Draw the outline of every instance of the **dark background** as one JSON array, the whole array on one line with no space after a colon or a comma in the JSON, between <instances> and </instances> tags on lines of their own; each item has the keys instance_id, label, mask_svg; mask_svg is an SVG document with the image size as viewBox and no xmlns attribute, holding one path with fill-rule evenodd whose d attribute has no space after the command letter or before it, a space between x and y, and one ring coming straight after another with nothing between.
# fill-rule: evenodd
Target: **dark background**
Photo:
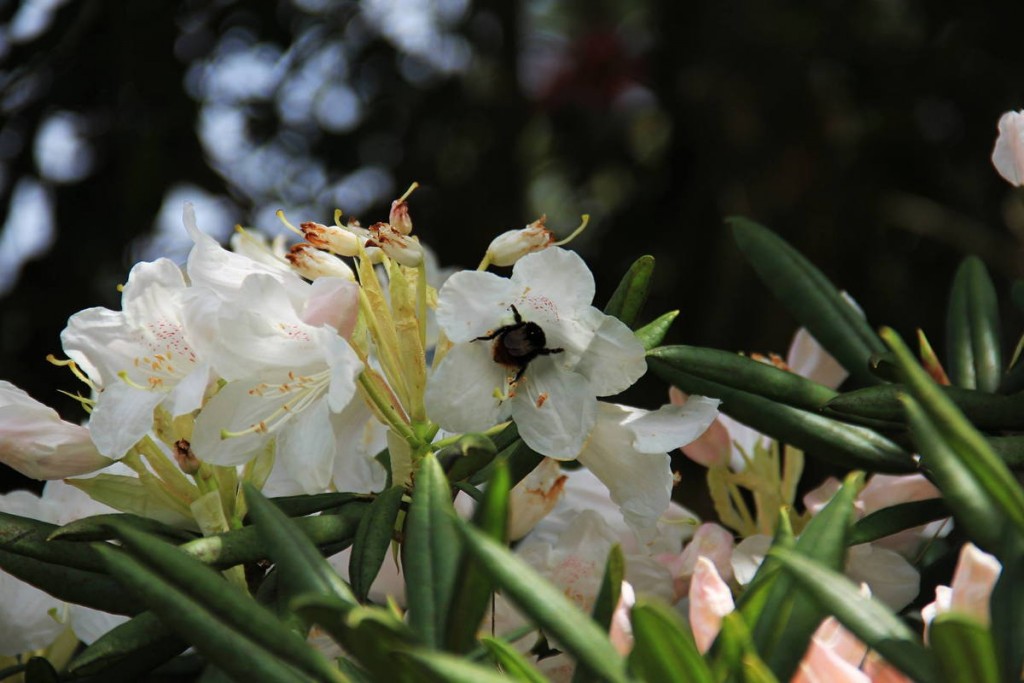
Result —
<instances>
[{"instance_id":1,"label":"dark background","mask_svg":"<svg viewBox=\"0 0 1024 683\"><path fill-rule=\"evenodd\" d=\"M682 313L668 341L752 351L785 351L795 323L742 262L722 219L745 215L777 230L861 303L873 325L890 324L906 334L923 327L941 353L943 313L951 275L963 255L976 252L985 260L1004 294L1011 277L1024 274L1024 205L1019 194L996 174L989 160L1000 113L1024 105L1024 60L1019 49L1024 3L905 0L799 2L768 0L525 2L450 0L352 3L315 0L268 2L87 0L59 5L0 2L0 273L10 281L0 304L0 374L75 421L84 415L60 390L80 390L70 373L45 362L46 353L60 354L59 333L71 313L94 305L119 308L116 286L138 258L183 257L177 220L183 198L194 199L203 229L226 237L235 222L276 231L273 211L282 207L292 219L329 221L335 207L372 221L385 218L388 203L415 179L423 185L410 201L417 232L446 265L475 266L493 235L547 213L554 231L566 235L587 212L592 226L574 245L595 269L600 306L634 258L650 252L659 264L646 318L677 307ZM650 408L664 401L664 387L649 377L633 398ZM18 187L34 189L37 210L18 209ZM22 269L2 249L33 243ZM1021 325L1006 309L1008 352ZM0 471L3 489L26 482Z\"/></svg>"}]
</instances>

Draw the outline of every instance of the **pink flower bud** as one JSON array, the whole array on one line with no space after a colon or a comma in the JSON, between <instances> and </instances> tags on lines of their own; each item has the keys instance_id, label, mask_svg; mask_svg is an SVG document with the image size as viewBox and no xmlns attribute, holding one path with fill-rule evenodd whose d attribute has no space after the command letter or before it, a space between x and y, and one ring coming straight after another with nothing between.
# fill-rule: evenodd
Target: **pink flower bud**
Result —
<instances>
[{"instance_id":1,"label":"pink flower bud","mask_svg":"<svg viewBox=\"0 0 1024 683\"><path fill-rule=\"evenodd\" d=\"M365 244L369 247L378 247L390 258L402 265L409 267L418 267L423 261L423 249L416 237L408 236L403 234L387 223L376 223L370 227L370 240Z\"/></svg>"},{"instance_id":2,"label":"pink flower bud","mask_svg":"<svg viewBox=\"0 0 1024 683\"><path fill-rule=\"evenodd\" d=\"M315 280L321 277L336 277L348 280L355 280L354 272L348 265L332 254L320 250L310 243L300 243L292 247L286 257L291 266L302 276L311 280Z\"/></svg>"},{"instance_id":3,"label":"pink flower bud","mask_svg":"<svg viewBox=\"0 0 1024 683\"><path fill-rule=\"evenodd\" d=\"M1024 184L1024 112L1004 112L998 123L998 135L991 158L996 169L1003 178L1013 185L1018 187Z\"/></svg>"},{"instance_id":4,"label":"pink flower bud","mask_svg":"<svg viewBox=\"0 0 1024 683\"><path fill-rule=\"evenodd\" d=\"M507 231L496 237L488 247L487 254L491 263L497 266L512 266L524 255L546 248L555 241L554 236L544 225L547 216L543 216L522 229Z\"/></svg>"},{"instance_id":5,"label":"pink flower bud","mask_svg":"<svg viewBox=\"0 0 1024 683\"><path fill-rule=\"evenodd\" d=\"M689 620L698 650L703 654L709 650L720 630L722 618L732 612L735 608L731 592L728 586L718 573L714 564L707 558L702 556L697 559L691 584L689 590Z\"/></svg>"},{"instance_id":6,"label":"pink flower bud","mask_svg":"<svg viewBox=\"0 0 1024 683\"><path fill-rule=\"evenodd\" d=\"M393 201L389 216L389 223L395 230L404 235L408 235L412 233L413 226L407 202L403 199Z\"/></svg>"},{"instance_id":7,"label":"pink flower bud","mask_svg":"<svg viewBox=\"0 0 1024 683\"><path fill-rule=\"evenodd\" d=\"M100 455L90 437L89 430L84 427L62 420L54 410L33 399L25 392L8 382L0 380L0 461L28 477L36 479L58 479L92 472L109 465L112 461Z\"/></svg>"}]
</instances>

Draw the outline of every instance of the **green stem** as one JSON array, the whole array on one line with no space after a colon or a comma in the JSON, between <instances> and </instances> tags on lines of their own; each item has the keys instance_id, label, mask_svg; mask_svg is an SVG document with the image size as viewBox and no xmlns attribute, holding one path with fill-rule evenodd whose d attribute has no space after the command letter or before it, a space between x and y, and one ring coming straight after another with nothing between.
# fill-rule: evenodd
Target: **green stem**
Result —
<instances>
[{"instance_id":1,"label":"green stem","mask_svg":"<svg viewBox=\"0 0 1024 683\"><path fill-rule=\"evenodd\" d=\"M444 438L432 444L433 450L438 450L442 448L458 442L465 434L459 434ZM497 434L504 430L511 422L505 421L480 433L489 437ZM435 427L434 434L438 431Z\"/></svg>"},{"instance_id":2,"label":"green stem","mask_svg":"<svg viewBox=\"0 0 1024 683\"><path fill-rule=\"evenodd\" d=\"M359 382L366 394L384 417L392 429L406 440L414 450L422 443L409 424L405 422L396 410L389 399L380 392L374 382L364 372L359 374Z\"/></svg>"}]
</instances>

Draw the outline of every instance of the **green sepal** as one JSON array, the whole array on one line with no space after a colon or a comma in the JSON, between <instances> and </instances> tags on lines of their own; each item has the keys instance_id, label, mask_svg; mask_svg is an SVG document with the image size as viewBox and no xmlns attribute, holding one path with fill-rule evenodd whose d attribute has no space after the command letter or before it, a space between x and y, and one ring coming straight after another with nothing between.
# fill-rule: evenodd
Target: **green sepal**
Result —
<instances>
[{"instance_id":1,"label":"green sepal","mask_svg":"<svg viewBox=\"0 0 1024 683\"><path fill-rule=\"evenodd\" d=\"M444 641L445 627L454 592L461 544L453 525L455 517L450 487L435 456L429 453L420 462L411 502L405 523L402 550L402 562L405 578L409 625L424 643L440 649Z\"/></svg>"},{"instance_id":2,"label":"green sepal","mask_svg":"<svg viewBox=\"0 0 1024 683\"><path fill-rule=\"evenodd\" d=\"M650 351L660 345L665 338L672 324L679 315L679 310L674 310L666 313L636 330L635 335L642 343L646 351Z\"/></svg>"},{"instance_id":3,"label":"green sepal","mask_svg":"<svg viewBox=\"0 0 1024 683\"><path fill-rule=\"evenodd\" d=\"M646 255L636 260L630 267L616 288L605 307L604 312L608 315L614 316L631 328L634 327L647 298L655 264L654 256Z\"/></svg>"},{"instance_id":4,"label":"green sepal","mask_svg":"<svg viewBox=\"0 0 1024 683\"><path fill-rule=\"evenodd\" d=\"M885 352L885 346L868 324L861 312L842 296L832 283L809 261L779 236L766 228L744 218L733 218L726 221L731 225L736 242L765 285L772 290L776 297L831 355L861 384L875 384L879 381L868 369L868 361L872 354Z\"/></svg>"},{"instance_id":5,"label":"green sepal","mask_svg":"<svg viewBox=\"0 0 1024 683\"><path fill-rule=\"evenodd\" d=\"M782 565L785 572L794 579L798 590L813 600L823 614L832 614L849 630L869 647L876 650L890 663L915 680L926 681L939 680L936 663L931 653L924 648L916 634L882 603L861 593L858 587L841 573L797 552L774 548L771 553Z\"/></svg>"},{"instance_id":6,"label":"green sepal","mask_svg":"<svg viewBox=\"0 0 1024 683\"><path fill-rule=\"evenodd\" d=\"M352 589L357 599L361 602L365 601L372 585L385 559L393 540L396 522L399 514L405 489L401 486L394 486L380 493L360 520L356 535L352 546L349 564L349 573Z\"/></svg>"},{"instance_id":7,"label":"green sepal","mask_svg":"<svg viewBox=\"0 0 1024 683\"><path fill-rule=\"evenodd\" d=\"M1001 341L998 302L994 286L982 261L973 255L962 262L955 276L949 302L946 325L947 337L947 369L950 380L956 386L989 392L998 390L1002 374Z\"/></svg>"},{"instance_id":8,"label":"green sepal","mask_svg":"<svg viewBox=\"0 0 1024 683\"><path fill-rule=\"evenodd\" d=\"M884 436L866 427L847 424L810 411L781 404L766 398L736 389L683 372L656 356L648 356L648 366L658 376L688 393L722 399L721 410L731 417L773 438L793 445L812 457L816 457L845 468L858 468L879 472L900 474L918 471L912 455Z\"/></svg>"}]
</instances>

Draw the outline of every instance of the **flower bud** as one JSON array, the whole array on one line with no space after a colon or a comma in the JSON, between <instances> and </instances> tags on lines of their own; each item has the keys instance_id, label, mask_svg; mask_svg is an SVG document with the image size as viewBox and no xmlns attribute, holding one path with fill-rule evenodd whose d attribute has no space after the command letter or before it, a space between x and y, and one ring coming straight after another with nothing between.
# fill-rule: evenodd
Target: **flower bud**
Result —
<instances>
[{"instance_id":1,"label":"flower bud","mask_svg":"<svg viewBox=\"0 0 1024 683\"><path fill-rule=\"evenodd\" d=\"M293 268L303 277L312 280L322 277L337 277L355 281L355 275L352 269L338 257L318 249L310 243L301 243L292 247L286 257Z\"/></svg>"},{"instance_id":2,"label":"flower bud","mask_svg":"<svg viewBox=\"0 0 1024 683\"><path fill-rule=\"evenodd\" d=\"M423 248L415 237L404 235L387 223L376 223L370 227L371 239L366 243L366 247L379 247L386 255L400 264L409 267L419 266L423 260Z\"/></svg>"},{"instance_id":3,"label":"flower bud","mask_svg":"<svg viewBox=\"0 0 1024 683\"><path fill-rule=\"evenodd\" d=\"M403 199L393 201L389 216L389 222L392 227L403 235L409 235L414 227L411 219L407 202Z\"/></svg>"},{"instance_id":4,"label":"flower bud","mask_svg":"<svg viewBox=\"0 0 1024 683\"><path fill-rule=\"evenodd\" d=\"M996 169L1002 177L1013 185L1018 187L1024 184L1024 112L1005 112L998 122L998 129L999 133L992 153L991 160Z\"/></svg>"},{"instance_id":5,"label":"flower bud","mask_svg":"<svg viewBox=\"0 0 1024 683\"><path fill-rule=\"evenodd\" d=\"M88 473L108 466L112 462L100 454L91 439L89 429L62 420L54 410L32 398L26 393L9 382L0 381L0 462L11 467L26 476L37 479L58 479Z\"/></svg>"},{"instance_id":6,"label":"flower bud","mask_svg":"<svg viewBox=\"0 0 1024 683\"><path fill-rule=\"evenodd\" d=\"M328 226L313 222L301 223L300 227L306 240L315 247L326 250L338 255L351 257L357 255L360 238L352 231L334 225Z\"/></svg>"},{"instance_id":7,"label":"flower bud","mask_svg":"<svg viewBox=\"0 0 1024 683\"><path fill-rule=\"evenodd\" d=\"M496 237L488 247L487 254L491 263L498 266L511 266L526 254L546 248L554 242L554 235L544 225L547 216L543 216L522 229L508 231Z\"/></svg>"}]
</instances>

